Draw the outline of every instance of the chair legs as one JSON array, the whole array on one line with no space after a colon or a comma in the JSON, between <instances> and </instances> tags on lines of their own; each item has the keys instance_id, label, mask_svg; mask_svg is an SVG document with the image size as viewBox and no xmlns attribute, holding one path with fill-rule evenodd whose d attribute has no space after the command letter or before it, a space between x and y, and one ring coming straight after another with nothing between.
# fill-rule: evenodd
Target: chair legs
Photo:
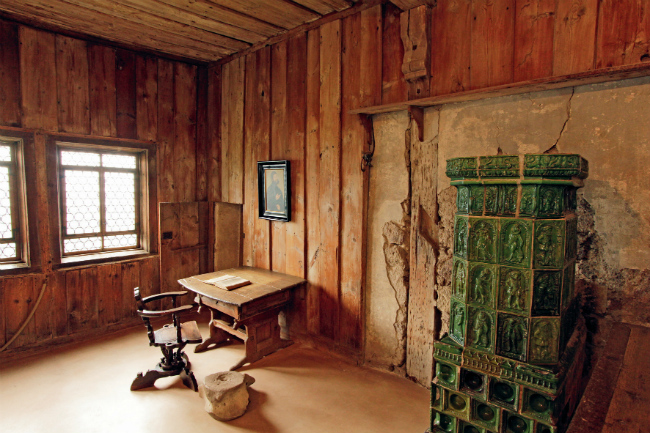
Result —
<instances>
[{"instance_id":1,"label":"chair legs","mask_svg":"<svg viewBox=\"0 0 650 433\"><path fill-rule=\"evenodd\" d=\"M196 392L198 391L198 387L197 382L191 370L191 365L186 354L182 352L182 348L179 348L175 354L172 348L169 350L161 347L165 356L160 361L153 370L148 370L146 374L138 373L131 386L132 391L154 386L156 380L163 377L169 377L179 375L183 384L187 387Z\"/></svg>"}]
</instances>

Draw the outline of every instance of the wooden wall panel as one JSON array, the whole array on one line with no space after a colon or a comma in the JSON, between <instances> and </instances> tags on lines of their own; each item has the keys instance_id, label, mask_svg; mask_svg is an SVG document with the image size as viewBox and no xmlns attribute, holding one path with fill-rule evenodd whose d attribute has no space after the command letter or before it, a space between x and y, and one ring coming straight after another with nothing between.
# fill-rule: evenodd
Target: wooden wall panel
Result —
<instances>
[{"instance_id":1,"label":"wooden wall panel","mask_svg":"<svg viewBox=\"0 0 650 433\"><path fill-rule=\"evenodd\" d=\"M83 134L90 134L89 103L89 75L87 46L85 41L57 35L56 40L56 55L58 110L59 131L64 132Z\"/></svg>"},{"instance_id":2,"label":"wooden wall panel","mask_svg":"<svg viewBox=\"0 0 650 433\"><path fill-rule=\"evenodd\" d=\"M553 39L554 33L556 0L516 0L514 47L514 81L525 81L537 78L551 76L553 72Z\"/></svg>"},{"instance_id":3,"label":"wooden wall panel","mask_svg":"<svg viewBox=\"0 0 650 433\"><path fill-rule=\"evenodd\" d=\"M339 323L340 283L339 276L340 216L341 130L341 21L337 20L320 27L320 82L320 154L319 173L320 193L318 197L320 207L319 220L321 234L319 260L321 269L319 282L322 286L320 305L323 312L320 323L320 328L323 335L338 342L339 337Z\"/></svg>"},{"instance_id":4,"label":"wooden wall panel","mask_svg":"<svg viewBox=\"0 0 650 433\"><path fill-rule=\"evenodd\" d=\"M20 73L19 40L18 34L19 28L17 24L4 21L0 21L0 83L3 83L0 87L0 125L19 127L22 123L21 104Z\"/></svg>"},{"instance_id":5,"label":"wooden wall panel","mask_svg":"<svg viewBox=\"0 0 650 433\"><path fill-rule=\"evenodd\" d=\"M515 0L473 0L472 4L471 51L471 68L470 72L471 88L480 88L513 82Z\"/></svg>"},{"instance_id":6,"label":"wooden wall panel","mask_svg":"<svg viewBox=\"0 0 650 433\"><path fill-rule=\"evenodd\" d=\"M98 304L99 326L104 327L108 325L118 323L122 317L122 307L123 301L122 297L121 264L108 264L97 267L97 273L98 295Z\"/></svg>"},{"instance_id":7,"label":"wooden wall panel","mask_svg":"<svg viewBox=\"0 0 650 433\"><path fill-rule=\"evenodd\" d=\"M208 181L207 177L208 171L208 154L210 146L209 138L208 113L207 106L208 102L209 78L209 71L207 67L201 67L197 68L196 85L197 100L196 107L196 134L195 138L196 168L195 176L196 188L195 200L200 201L205 201L208 197ZM215 125L220 125L217 121Z\"/></svg>"},{"instance_id":8,"label":"wooden wall panel","mask_svg":"<svg viewBox=\"0 0 650 433\"><path fill-rule=\"evenodd\" d=\"M598 12L598 0L568 0L557 2L554 41L554 60L553 75L564 75L591 70L594 66L596 27Z\"/></svg>"},{"instance_id":9,"label":"wooden wall panel","mask_svg":"<svg viewBox=\"0 0 650 433\"><path fill-rule=\"evenodd\" d=\"M197 88L196 84L197 72L197 67L176 62L174 66L174 124L175 133L173 146L174 152L174 169L173 174L175 181L175 201L182 201L191 202L196 200L196 150Z\"/></svg>"},{"instance_id":10,"label":"wooden wall panel","mask_svg":"<svg viewBox=\"0 0 650 433\"><path fill-rule=\"evenodd\" d=\"M34 295L33 280L33 276L24 276L26 277L5 278L2 283L2 287L4 294L4 309L6 340L8 341L14 336L27 318L36 299ZM11 344L18 347L30 344L36 341L35 326L35 322L31 321L17 339Z\"/></svg>"},{"instance_id":11,"label":"wooden wall panel","mask_svg":"<svg viewBox=\"0 0 650 433\"><path fill-rule=\"evenodd\" d=\"M136 98L136 54L130 51L119 49L116 52L116 89L117 119L116 124L117 136L121 138L129 138L133 139L137 138L137 132L136 111L137 107Z\"/></svg>"},{"instance_id":12,"label":"wooden wall panel","mask_svg":"<svg viewBox=\"0 0 650 433\"><path fill-rule=\"evenodd\" d=\"M432 96L457 92L470 89L470 46L472 38L472 5L470 0L455 0L457 1L441 2L432 10L431 65L431 87L430 92Z\"/></svg>"},{"instance_id":13,"label":"wooden wall panel","mask_svg":"<svg viewBox=\"0 0 650 433\"><path fill-rule=\"evenodd\" d=\"M221 143L220 162L223 168L220 174L221 186L221 199L226 202L240 204L244 204L244 85L246 65L246 58L242 57L223 66L222 80L221 121Z\"/></svg>"},{"instance_id":14,"label":"wooden wall panel","mask_svg":"<svg viewBox=\"0 0 650 433\"><path fill-rule=\"evenodd\" d=\"M305 177L306 204L307 266L306 270L308 285L306 300L307 304L307 328L310 333L319 334L321 317L320 300L322 287L320 283L321 273L319 256L321 247L320 218L320 184L319 180L320 168L320 59L320 28L308 31L307 38L306 98L306 108Z\"/></svg>"},{"instance_id":15,"label":"wooden wall panel","mask_svg":"<svg viewBox=\"0 0 650 433\"><path fill-rule=\"evenodd\" d=\"M401 67L404 54L404 49L401 38L400 19L401 9L389 2L383 4L382 37L382 86L381 103L384 104L400 102L408 99L408 91L405 79ZM437 8L442 8L442 5Z\"/></svg>"},{"instance_id":16,"label":"wooden wall panel","mask_svg":"<svg viewBox=\"0 0 650 433\"><path fill-rule=\"evenodd\" d=\"M207 193L207 200L213 202L222 200L222 170L221 147L223 146L222 135L222 120L225 114L222 111L222 84L223 80L222 67L218 67L208 68L207 109L206 118L207 116L207 149L206 154L207 164L206 171ZM243 118L243 106L239 113Z\"/></svg>"},{"instance_id":17,"label":"wooden wall panel","mask_svg":"<svg viewBox=\"0 0 650 433\"><path fill-rule=\"evenodd\" d=\"M152 141L156 141L158 114L158 62L155 58L147 56L136 56L136 110L137 116L136 120L137 136L138 140Z\"/></svg>"},{"instance_id":18,"label":"wooden wall panel","mask_svg":"<svg viewBox=\"0 0 650 433\"><path fill-rule=\"evenodd\" d=\"M649 46L650 38L650 0L602 0L600 4L598 33L597 37L596 68L627 65L650 60Z\"/></svg>"},{"instance_id":19,"label":"wooden wall panel","mask_svg":"<svg viewBox=\"0 0 650 433\"><path fill-rule=\"evenodd\" d=\"M19 34L20 40L20 56L23 127L51 131L58 131L57 98L56 73L55 35L50 33L21 26Z\"/></svg>"},{"instance_id":20,"label":"wooden wall panel","mask_svg":"<svg viewBox=\"0 0 650 433\"><path fill-rule=\"evenodd\" d=\"M123 262L121 265L121 278L122 286L121 290L122 296L122 302L121 321L136 318L136 308L134 294L134 288L139 286L140 278L140 261L133 261L131 262Z\"/></svg>"},{"instance_id":21,"label":"wooden wall panel","mask_svg":"<svg viewBox=\"0 0 650 433\"><path fill-rule=\"evenodd\" d=\"M287 40L271 46L271 68L272 72L271 93L271 160L282 160L289 159L287 142L288 136L287 93L288 89L287 76ZM271 269L280 272L286 272L286 223L274 221L271 224Z\"/></svg>"},{"instance_id":22,"label":"wooden wall panel","mask_svg":"<svg viewBox=\"0 0 650 433\"><path fill-rule=\"evenodd\" d=\"M115 49L101 45L89 44L88 49L89 67L90 65L89 78L90 118L90 127L92 135L99 136L116 137L117 133L117 112L116 67L116 58Z\"/></svg>"},{"instance_id":23,"label":"wooden wall panel","mask_svg":"<svg viewBox=\"0 0 650 433\"><path fill-rule=\"evenodd\" d=\"M174 64L166 60L158 60L158 74L159 78L158 91L158 131L157 135L158 147L158 200L161 202L169 202L176 201L174 171L174 147L175 131L174 114L173 110L175 105L174 99L175 95L174 90Z\"/></svg>"}]
</instances>

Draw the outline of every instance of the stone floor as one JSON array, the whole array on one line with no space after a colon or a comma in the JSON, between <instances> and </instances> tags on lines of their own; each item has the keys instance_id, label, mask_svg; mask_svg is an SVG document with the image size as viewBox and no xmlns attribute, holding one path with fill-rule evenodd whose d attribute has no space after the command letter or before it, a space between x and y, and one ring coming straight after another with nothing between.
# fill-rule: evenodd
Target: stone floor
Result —
<instances>
[{"instance_id":1,"label":"stone floor","mask_svg":"<svg viewBox=\"0 0 650 433\"><path fill-rule=\"evenodd\" d=\"M248 411L244 416L229 422L216 421L203 411L203 403L197 394L183 387L177 378L159 379L156 388L133 392L128 389L136 373L153 367L160 356L160 349L149 347L144 328L137 328L103 340L54 350L45 356L34 357L4 365L0 370L0 432L85 432L158 432L226 433L233 432L285 433L389 433L424 432L428 426L429 396L426 389L409 381L387 373L357 367L331 355L296 344L240 369L257 379L252 386ZM200 354L188 353L198 380L211 373L226 370L243 355L243 344L234 344Z\"/></svg>"}]
</instances>

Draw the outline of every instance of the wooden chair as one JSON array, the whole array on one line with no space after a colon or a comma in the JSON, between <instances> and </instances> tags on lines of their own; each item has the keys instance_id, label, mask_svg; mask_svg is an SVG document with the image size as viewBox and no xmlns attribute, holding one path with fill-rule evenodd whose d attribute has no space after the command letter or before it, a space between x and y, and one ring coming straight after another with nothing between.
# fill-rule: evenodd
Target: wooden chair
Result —
<instances>
[{"instance_id":1,"label":"wooden chair","mask_svg":"<svg viewBox=\"0 0 650 433\"><path fill-rule=\"evenodd\" d=\"M151 347L152 346L160 347L164 356L154 370L148 370L146 374L138 373L130 388L132 391L153 386L157 378L180 375L183 384L194 391L198 391L197 382L191 370L191 365L187 356L183 351L186 344L195 344L203 342L196 321L181 323L180 318L181 313L190 311L196 304L177 306L177 298L187 294L187 291L169 292L153 295L143 299L140 294L139 288L135 287L134 292L138 313L145 323ZM161 300L171 298L172 302L172 308L167 310L150 310L145 307L150 302ZM172 316L172 322L155 331L150 322L150 318L158 318Z\"/></svg>"}]
</instances>

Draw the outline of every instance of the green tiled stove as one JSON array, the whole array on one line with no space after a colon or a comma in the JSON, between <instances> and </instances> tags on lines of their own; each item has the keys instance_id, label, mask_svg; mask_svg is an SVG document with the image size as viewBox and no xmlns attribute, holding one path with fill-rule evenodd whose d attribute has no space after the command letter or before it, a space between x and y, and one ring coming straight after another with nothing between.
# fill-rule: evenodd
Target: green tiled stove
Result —
<instances>
[{"instance_id":1,"label":"green tiled stove","mask_svg":"<svg viewBox=\"0 0 650 433\"><path fill-rule=\"evenodd\" d=\"M588 162L576 154L529 154L520 156L489 156L449 159L446 174L457 189L457 210L454 227L454 249L449 333L435 343L434 354L436 369L432 387L430 431L452 433L561 433L565 431L582 392L586 333L580 313L580 301L573 293L577 244L576 192L588 174Z\"/></svg>"}]
</instances>

